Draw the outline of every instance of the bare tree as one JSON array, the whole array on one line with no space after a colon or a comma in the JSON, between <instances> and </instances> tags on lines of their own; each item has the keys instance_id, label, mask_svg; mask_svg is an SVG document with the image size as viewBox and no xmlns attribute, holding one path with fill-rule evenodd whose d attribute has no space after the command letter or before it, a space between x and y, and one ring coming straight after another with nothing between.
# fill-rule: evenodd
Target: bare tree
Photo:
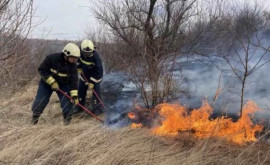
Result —
<instances>
[{"instance_id":1,"label":"bare tree","mask_svg":"<svg viewBox=\"0 0 270 165\"><path fill-rule=\"evenodd\" d=\"M193 53L207 57L208 57L211 65L223 72L228 67L231 69L233 76L241 82L240 97L240 118L242 115L242 111L244 104L246 85L248 77L267 63L269 63L269 46L264 42L265 38L265 32L269 31L269 15L267 11L260 7L256 3L252 5L246 3L241 7L235 3L231 3L227 5L228 12L221 12L221 15L215 19L209 19L209 21L199 22L198 28L193 31L193 35L200 35L200 40L191 48ZM228 66L224 65L224 63L220 64L220 60L215 60L220 57L225 60Z\"/></svg>"},{"instance_id":2,"label":"bare tree","mask_svg":"<svg viewBox=\"0 0 270 165\"><path fill-rule=\"evenodd\" d=\"M264 32L268 27L266 26L269 22L265 19L262 8L260 8L256 5L257 6L252 7L245 5L243 9L237 11L235 15L234 25L232 30L235 32L233 41L231 47L232 48L228 55L222 57L224 58L236 77L241 82L240 107L240 118L242 115L242 111L244 104L244 99L247 80L249 76L266 64L270 62L270 59L268 58L269 54L270 46L265 44L263 41L265 39Z\"/></svg>"},{"instance_id":3,"label":"bare tree","mask_svg":"<svg viewBox=\"0 0 270 165\"><path fill-rule=\"evenodd\" d=\"M95 6L94 13L97 19L108 27L111 34L112 45L114 45L113 50L115 59L128 74L132 81L140 91L145 102L146 107L153 107L159 103L167 101L169 97L174 91L173 71L175 64L176 56L180 55L180 51L183 46L185 38L184 32L192 21L192 17L196 14L196 10L192 10L197 0L143 0L139 1L135 0L119 0L113 1L105 0L92 6Z\"/></svg>"},{"instance_id":4,"label":"bare tree","mask_svg":"<svg viewBox=\"0 0 270 165\"><path fill-rule=\"evenodd\" d=\"M0 3L0 62L0 68L1 66L0 74L2 78L1 81L1 85L8 84L8 80L16 81L16 76L12 75L16 69L14 68L20 68L17 66L21 66L22 62L25 63L25 57L29 52L26 40L30 32L32 26L33 6L33 0L1 0Z\"/></svg>"},{"instance_id":5,"label":"bare tree","mask_svg":"<svg viewBox=\"0 0 270 165\"><path fill-rule=\"evenodd\" d=\"M14 53L17 48L17 47L21 46L30 32L32 22L33 8L33 0L4 0L0 2L0 36L1 34L0 46L1 52L0 57L0 61L3 61L9 58L11 57L9 56L15 55Z\"/></svg>"}]
</instances>

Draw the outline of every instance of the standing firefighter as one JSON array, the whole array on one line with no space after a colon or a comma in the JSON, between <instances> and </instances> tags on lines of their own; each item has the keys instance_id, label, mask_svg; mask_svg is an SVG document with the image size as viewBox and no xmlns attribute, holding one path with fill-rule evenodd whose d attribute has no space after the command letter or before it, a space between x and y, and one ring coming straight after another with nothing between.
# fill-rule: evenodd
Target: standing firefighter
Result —
<instances>
[{"instance_id":1,"label":"standing firefighter","mask_svg":"<svg viewBox=\"0 0 270 165\"><path fill-rule=\"evenodd\" d=\"M79 83L79 100L81 105L85 105L85 100L88 88L90 88L93 92L91 103L92 107L92 112L96 115L102 114L103 110L100 102L101 96L100 82L102 81L103 73L103 68L101 60L98 53L97 52L92 41L86 39L82 41L81 46L81 56L78 62L78 73L80 78ZM79 108L78 107L74 113L79 113L83 111Z\"/></svg>"},{"instance_id":2,"label":"standing firefighter","mask_svg":"<svg viewBox=\"0 0 270 165\"><path fill-rule=\"evenodd\" d=\"M38 71L41 77L38 88L36 97L33 104L32 109L33 114L31 124L37 124L40 116L43 112L45 108L48 103L53 91L56 91L60 101L65 125L69 124L71 120L71 110L73 106L72 102L61 93L57 90L61 89L62 90L72 97L74 101L74 105L78 105L78 81L77 66L76 64L80 55L80 49L76 44L72 43L68 43L64 48L61 53L57 53L48 55L38 68Z\"/></svg>"}]
</instances>

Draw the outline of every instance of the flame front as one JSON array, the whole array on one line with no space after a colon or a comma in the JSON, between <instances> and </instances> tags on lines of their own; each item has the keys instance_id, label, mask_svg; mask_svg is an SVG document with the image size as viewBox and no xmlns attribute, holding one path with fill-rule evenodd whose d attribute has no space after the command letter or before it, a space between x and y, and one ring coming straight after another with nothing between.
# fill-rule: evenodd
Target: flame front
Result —
<instances>
[{"instance_id":1,"label":"flame front","mask_svg":"<svg viewBox=\"0 0 270 165\"><path fill-rule=\"evenodd\" d=\"M185 107L177 104L163 104L159 105L160 111L160 115L164 117L164 121L163 121L161 126L155 128L154 127L152 131L157 134L164 135L175 135L182 131L186 131L191 130L194 132L194 136L198 138L221 137L226 139L226 140L241 144L248 142L256 141L255 132L262 132L263 126L261 125L254 125L250 118L253 113L259 109L255 103L250 101L243 107L243 114L241 118L237 122L233 122L230 118L221 117L211 120L208 119L212 113L212 109L210 105L206 102L198 109L194 110L188 115Z\"/></svg>"},{"instance_id":2,"label":"flame front","mask_svg":"<svg viewBox=\"0 0 270 165\"><path fill-rule=\"evenodd\" d=\"M250 117L259 109L255 103L249 100L244 107L242 116L237 122L233 122L231 118L225 118L225 116L219 117L215 119L209 119L209 118L213 111L211 106L206 102L198 109L193 110L189 113L187 112L186 107L178 104L169 104L165 103L157 106L159 110L159 114L163 119L161 125L152 129L153 133L161 135L177 135L184 131L189 131L193 133L195 137L200 138L207 138L211 137L224 138L225 140L240 144L244 144L247 142L252 142L257 140L255 136L255 132L260 132L264 129L262 125L255 125L252 121ZM138 128L144 126L140 123L132 123L132 128ZM132 120L136 117L135 113L131 113L128 115Z\"/></svg>"}]
</instances>

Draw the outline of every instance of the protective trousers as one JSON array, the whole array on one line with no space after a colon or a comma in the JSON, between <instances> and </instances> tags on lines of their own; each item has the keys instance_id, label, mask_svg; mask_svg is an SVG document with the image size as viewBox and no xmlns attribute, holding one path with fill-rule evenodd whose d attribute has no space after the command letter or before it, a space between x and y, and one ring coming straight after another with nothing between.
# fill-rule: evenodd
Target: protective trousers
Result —
<instances>
[{"instance_id":1,"label":"protective trousers","mask_svg":"<svg viewBox=\"0 0 270 165\"><path fill-rule=\"evenodd\" d=\"M40 80L36 96L34 102L32 106L33 118L38 118L43 112L48 103L53 92L50 85L46 84L43 80ZM61 93L60 92L56 92L60 101L63 116L64 120L71 120L71 111L73 107L73 103ZM60 85L60 89L61 89L69 95L70 95L70 90L68 85Z\"/></svg>"}]
</instances>

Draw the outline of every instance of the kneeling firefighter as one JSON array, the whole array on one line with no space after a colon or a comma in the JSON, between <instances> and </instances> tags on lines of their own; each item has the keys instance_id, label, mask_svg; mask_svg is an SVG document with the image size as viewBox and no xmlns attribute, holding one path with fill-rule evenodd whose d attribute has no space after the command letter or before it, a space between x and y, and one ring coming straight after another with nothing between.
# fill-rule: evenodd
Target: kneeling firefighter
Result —
<instances>
[{"instance_id":1,"label":"kneeling firefighter","mask_svg":"<svg viewBox=\"0 0 270 165\"><path fill-rule=\"evenodd\" d=\"M75 43L69 43L63 48L62 53L58 53L52 54L47 56L38 68L38 72L41 77L38 88L36 96L32 106L32 110L33 114L31 124L37 124L40 116L43 112L45 108L48 103L53 91L56 91L60 101L65 125L68 125L71 121L72 114L71 111L74 105L77 105L79 101L78 98L78 83L77 62L80 55L80 49ZM59 89L65 92L72 97L73 103L60 92Z\"/></svg>"}]
</instances>

